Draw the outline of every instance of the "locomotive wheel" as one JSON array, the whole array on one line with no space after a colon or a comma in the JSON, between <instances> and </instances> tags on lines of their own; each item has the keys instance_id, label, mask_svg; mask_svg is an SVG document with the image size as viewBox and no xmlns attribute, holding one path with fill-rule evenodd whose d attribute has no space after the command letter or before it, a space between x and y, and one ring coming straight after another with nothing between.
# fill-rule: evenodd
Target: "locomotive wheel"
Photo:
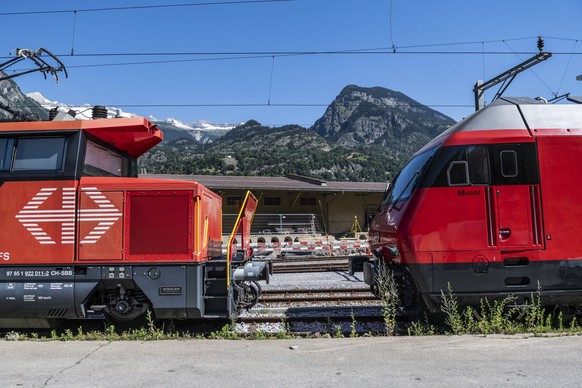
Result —
<instances>
[{"instance_id":1,"label":"locomotive wheel","mask_svg":"<svg viewBox=\"0 0 582 388\"><path fill-rule=\"evenodd\" d=\"M132 318L125 317L107 310L105 312L106 321L117 328L123 330L138 329L148 327L150 323L156 321L153 317L153 313L148 317L149 306L148 306L138 315L132 315Z\"/></svg>"},{"instance_id":2,"label":"locomotive wheel","mask_svg":"<svg viewBox=\"0 0 582 388\"><path fill-rule=\"evenodd\" d=\"M151 311L149 301L141 291L137 289L130 290L120 289L119 293L115 292L109 294L109 301L104 311L107 321L122 330L141 328L148 326L151 322L153 316L147 312Z\"/></svg>"}]
</instances>

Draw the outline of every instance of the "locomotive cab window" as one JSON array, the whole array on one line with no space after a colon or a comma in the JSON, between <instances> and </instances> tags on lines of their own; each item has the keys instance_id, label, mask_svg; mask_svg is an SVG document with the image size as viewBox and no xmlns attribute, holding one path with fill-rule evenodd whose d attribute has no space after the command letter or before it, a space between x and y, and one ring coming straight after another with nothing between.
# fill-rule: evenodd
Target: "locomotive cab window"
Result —
<instances>
[{"instance_id":1,"label":"locomotive cab window","mask_svg":"<svg viewBox=\"0 0 582 388\"><path fill-rule=\"evenodd\" d=\"M28 170L35 171L58 171L62 170L63 164L63 158L65 147L65 137L58 138L22 138L17 140L16 148L16 152L13 165L13 171L24 171Z\"/></svg>"},{"instance_id":2,"label":"locomotive cab window","mask_svg":"<svg viewBox=\"0 0 582 388\"><path fill-rule=\"evenodd\" d=\"M453 186L468 185L469 183L469 172L468 163L464 161L455 161L451 162L447 170L447 174L448 182L449 186Z\"/></svg>"},{"instance_id":3,"label":"locomotive cab window","mask_svg":"<svg viewBox=\"0 0 582 388\"><path fill-rule=\"evenodd\" d=\"M490 183L490 171L488 153L486 146L467 146L462 154L457 157L459 157L466 160L455 160L450 162L447 171L448 186L473 185L486 185Z\"/></svg>"},{"instance_id":4,"label":"locomotive cab window","mask_svg":"<svg viewBox=\"0 0 582 388\"><path fill-rule=\"evenodd\" d=\"M466 151L469 168L469 173L470 183L473 185L486 185L490 183L489 159L487 149L485 146L469 146Z\"/></svg>"},{"instance_id":5,"label":"locomotive cab window","mask_svg":"<svg viewBox=\"0 0 582 388\"><path fill-rule=\"evenodd\" d=\"M131 164L129 159L114 151L98 144L88 139L86 148L84 168L84 175L93 176L113 176L124 177L131 176L130 168Z\"/></svg>"},{"instance_id":6,"label":"locomotive cab window","mask_svg":"<svg viewBox=\"0 0 582 388\"><path fill-rule=\"evenodd\" d=\"M518 176L518 168L517 155L515 151L511 150L505 150L500 152L501 171L503 176L507 178L512 178Z\"/></svg>"},{"instance_id":7,"label":"locomotive cab window","mask_svg":"<svg viewBox=\"0 0 582 388\"><path fill-rule=\"evenodd\" d=\"M380 207L384 207L390 205L394 205L398 202L407 200L422 181L435 153L436 149L434 148L412 158L389 186Z\"/></svg>"},{"instance_id":8,"label":"locomotive cab window","mask_svg":"<svg viewBox=\"0 0 582 388\"><path fill-rule=\"evenodd\" d=\"M492 158L490 158L491 151L488 145L463 145L461 146L447 146L439 148L435 155L435 159L422 184L425 187L466 186L483 186L491 184L493 180L493 169L491 165Z\"/></svg>"},{"instance_id":9,"label":"locomotive cab window","mask_svg":"<svg viewBox=\"0 0 582 388\"><path fill-rule=\"evenodd\" d=\"M9 171L11 164L13 152L13 147L14 139L2 138L0 141L0 171Z\"/></svg>"}]
</instances>

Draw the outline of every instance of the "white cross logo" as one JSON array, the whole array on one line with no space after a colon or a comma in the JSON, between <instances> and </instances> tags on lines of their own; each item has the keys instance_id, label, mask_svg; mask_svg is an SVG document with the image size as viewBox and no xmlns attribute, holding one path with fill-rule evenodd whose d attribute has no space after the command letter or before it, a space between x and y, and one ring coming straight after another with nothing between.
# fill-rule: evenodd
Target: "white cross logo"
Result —
<instances>
[{"instance_id":1,"label":"white cross logo","mask_svg":"<svg viewBox=\"0 0 582 388\"><path fill-rule=\"evenodd\" d=\"M57 244L39 224L50 222L61 223L61 244L75 244L75 222L99 222L86 236L81 239L80 244L89 244L94 243L101 238L122 215L106 196L95 187L84 187L80 189L99 207L95 209L80 209L77 215L75 210L76 204L76 189L64 187L62 191L62 202L61 209L47 210L38 210L41 205L59 189L55 188L42 188L19 212L16 217L40 244Z\"/></svg>"}]
</instances>

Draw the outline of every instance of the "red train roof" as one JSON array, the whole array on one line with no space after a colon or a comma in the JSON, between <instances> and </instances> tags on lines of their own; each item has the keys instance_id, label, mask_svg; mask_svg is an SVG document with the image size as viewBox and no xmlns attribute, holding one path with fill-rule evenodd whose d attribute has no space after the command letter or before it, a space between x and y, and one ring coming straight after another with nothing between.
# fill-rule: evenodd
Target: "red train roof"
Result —
<instances>
[{"instance_id":1,"label":"red train roof","mask_svg":"<svg viewBox=\"0 0 582 388\"><path fill-rule=\"evenodd\" d=\"M77 131L82 130L98 138L120 150L134 157L138 157L162 141L163 135L160 129L146 119L141 117L134 118L121 118L90 120L52 121L22 122L8 122L0 123L0 133L5 132L50 131Z\"/></svg>"}]
</instances>

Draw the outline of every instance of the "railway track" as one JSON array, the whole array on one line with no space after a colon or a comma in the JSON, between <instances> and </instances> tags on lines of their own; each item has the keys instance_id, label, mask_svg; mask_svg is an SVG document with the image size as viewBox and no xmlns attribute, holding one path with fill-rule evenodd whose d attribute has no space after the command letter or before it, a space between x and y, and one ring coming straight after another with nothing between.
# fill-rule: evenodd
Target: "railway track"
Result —
<instances>
[{"instance_id":1,"label":"railway track","mask_svg":"<svg viewBox=\"0 0 582 388\"><path fill-rule=\"evenodd\" d=\"M347 271L349 268L349 256L329 256L325 257L301 257L293 258L289 257L278 259L273 259L273 273L299 273L312 272L335 271Z\"/></svg>"},{"instance_id":2,"label":"railway track","mask_svg":"<svg viewBox=\"0 0 582 388\"><path fill-rule=\"evenodd\" d=\"M277 290L263 290L261 297L258 304L264 305L281 304L285 305L302 304L315 304L324 303L328 304L332 303L340 305L348 303L353 305L362 304L369 304L370 301L379 302L378 298L371 293L369 289L363 288L353 288L349 289L343 288L338 289L315 289L303 290L299 289Z\"/></svg>"},{"instance_id":3,"label":"railway track","mask_svg":"<svg viewBox=\"0 0 582 388\"><path fill-rule=\"evenodd\" d=\"M341 333L342 335L372 333L385 333L386 327L381 306L348 306L306 307L272 308L254 309L237 318L237 328L242 332L251 332L259 330L274 332L286 332L290 334L299 335L329 334L334 335Z\"/></svg>"}]
</instances>

